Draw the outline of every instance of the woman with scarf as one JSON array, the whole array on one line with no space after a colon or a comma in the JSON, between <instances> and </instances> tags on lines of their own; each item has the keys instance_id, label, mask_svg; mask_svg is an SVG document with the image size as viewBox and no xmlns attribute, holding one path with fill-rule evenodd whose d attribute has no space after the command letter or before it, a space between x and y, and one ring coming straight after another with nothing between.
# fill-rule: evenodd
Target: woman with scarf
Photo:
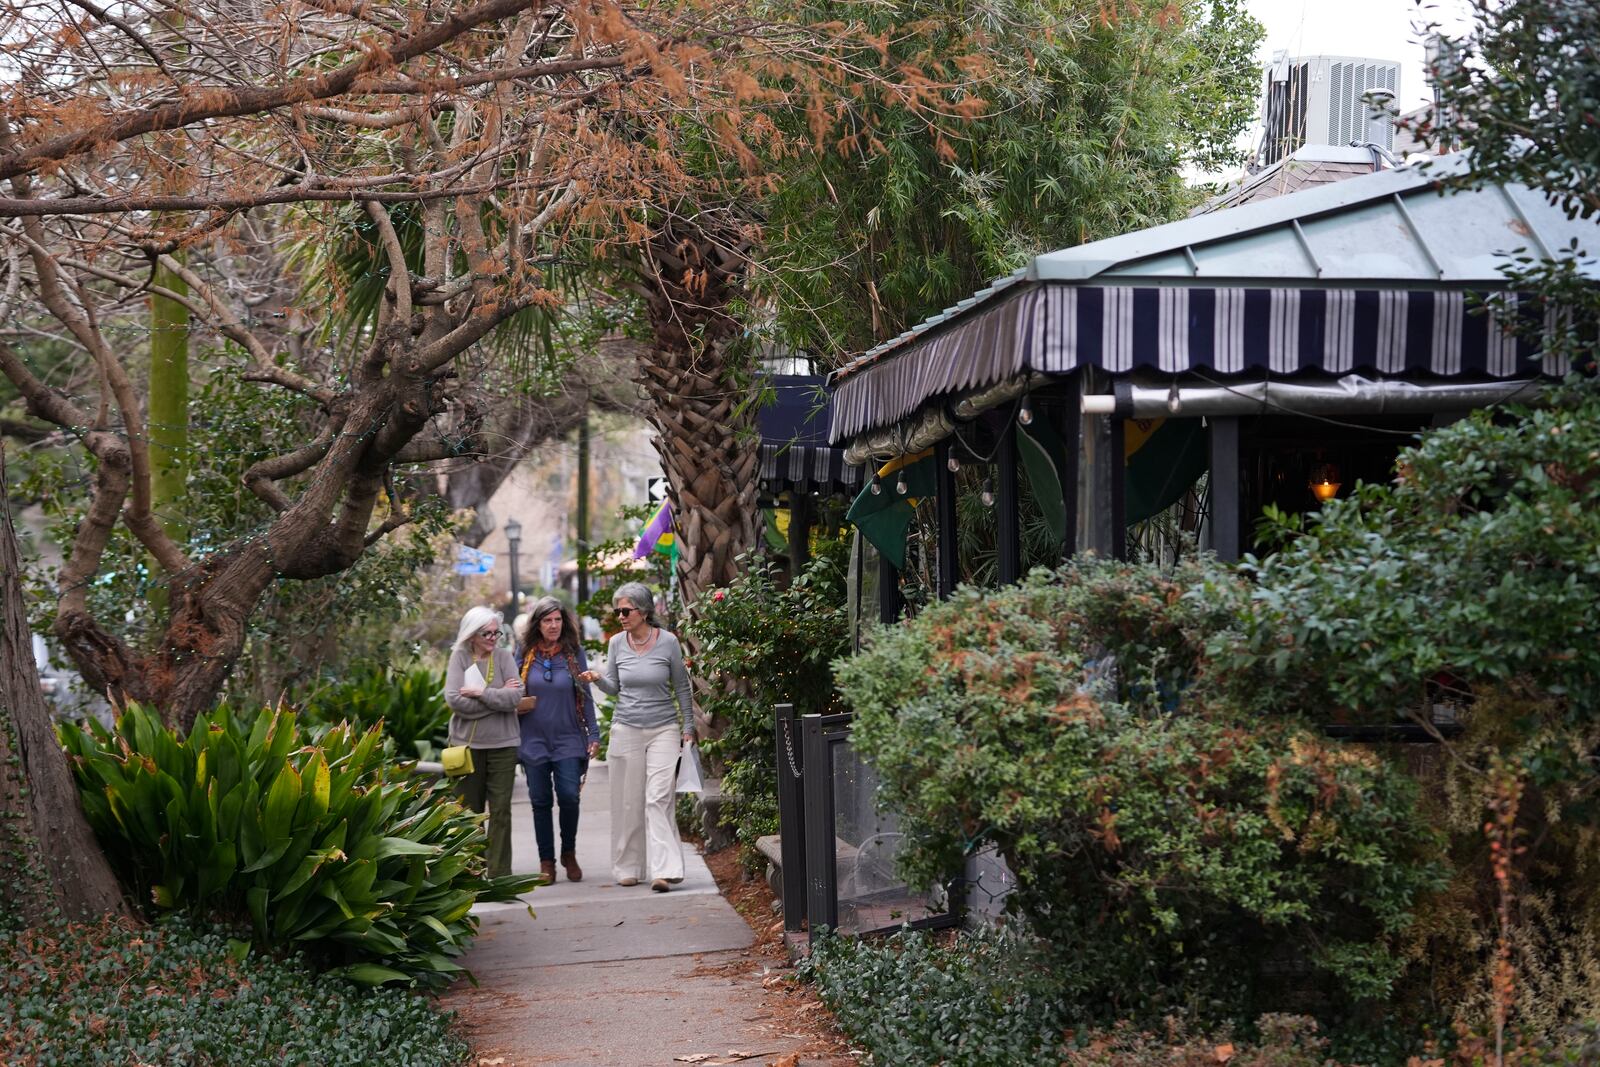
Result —
<instances>
[{"instance_id":1,"label":"woman with scarf","mask_svg":"<svg viewBox=\"0 0 1600 1067\"><path fill-rule=\"evenodd\" d=\"M552 816L554 804L559 803L560 861L569 881L580 881L584 875L575 854L581 784L589 761L597 752L600 738L590 686L579 679L588 669L574 616L552 597L542 597L531 607L522 640L521 670L525 695L536 698L531 710L521 713L519 721L521 739L518 755L527 783L540 862L541 882L547 885L555 880L557 854Z\"/></svg>"}]
</instances>

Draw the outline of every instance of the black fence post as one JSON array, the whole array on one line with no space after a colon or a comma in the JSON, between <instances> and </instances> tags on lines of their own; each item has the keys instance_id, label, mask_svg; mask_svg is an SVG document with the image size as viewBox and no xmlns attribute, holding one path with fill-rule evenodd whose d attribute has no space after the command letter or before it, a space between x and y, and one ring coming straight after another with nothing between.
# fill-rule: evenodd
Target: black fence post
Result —
<instances>
[{"instance_id":1,"label":"black fence post","mask_svg":"<svg viewBox=\"0 0 1600 1067\"><path fill-rule=\"evenodd\" d=\"M797 934L805 929L806 913L805 814L803 800L803 780L804 754L793 703L775 704L775 727L778 810L780 829L782 896L784 929L787 934Z\"/></svg>"},{"instance_id":2,"label":"black fence post","mask_svg":"<svg viewBox=\"0 0 1600 1067\"><path fill-rule=\"evenodd\" d=\"M838 923L835 833L830 752L822 714L809 714L801 717L804 754L803 768L810 768L804 778L806 909L810 932L814 936L819 928L837 929Z\"/></svg>"}]
</instances>

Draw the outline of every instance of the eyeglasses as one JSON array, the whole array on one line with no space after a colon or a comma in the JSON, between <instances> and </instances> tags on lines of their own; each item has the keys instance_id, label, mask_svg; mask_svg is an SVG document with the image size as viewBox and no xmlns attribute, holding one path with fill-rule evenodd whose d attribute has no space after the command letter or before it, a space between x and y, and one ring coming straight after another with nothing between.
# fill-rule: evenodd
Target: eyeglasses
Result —
<instances>
[{"instance_id":1,"label":"eyeglasses","mask_svg":"<svg viewBox=\"0 0 1600 1067\"><path fill-rule=\"evenodd\" d=\"M618 618L626 618L635 612L637 609L629 607L618 607L613 610Z\"/></svg>"},{"instance_id":2,"label":"eyeglasses","mask_svg":"<svg viewBox=\"0 0 1600 1067\"><path fill-rule=\"evenodd\" d=\"M482 631L476 636L492 639L498 639L503 631L497 630L486 631Z\"/></svg>"}]
</instances>

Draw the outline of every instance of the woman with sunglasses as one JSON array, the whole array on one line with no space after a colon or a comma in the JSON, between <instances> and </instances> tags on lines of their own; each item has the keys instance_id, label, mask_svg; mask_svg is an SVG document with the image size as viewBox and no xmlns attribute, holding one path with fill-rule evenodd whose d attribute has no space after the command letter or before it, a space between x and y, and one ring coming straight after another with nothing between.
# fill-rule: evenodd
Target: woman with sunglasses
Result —
<instances>
[{"instance_id":1,"label":"woman with sunglasses","mask_svg":"<svg viewBox=\"0 0 1600 1067\"><path fill-rule=\"evenodd\" d=\"M610 772L613 877L619 886L634 886L647 879L654 891L665 892L684 877L684 864L675 815L675 775L682 744L692 743L695 736L689 681L679 641L656 623L652 591L641 583L629 582L617 588L612 601L622 630L610 640L604 674L588 671L581 677L617 698L613 711L607 762Z\"/></svg>"},{"instance_id":2,"label":"woman with sunglasses","mask_svg":"<svg viewBox=\"0 0 1600 1067\"><path fill-rule=\"evenodd\" d=\"M520 735L518 713L531 709L535 701L523 693L523 683L511 650L499 643L503 632L502 614L478 605L463 615L446 671L445 699L452 712L448 744L470 747L473 771L457 779L457 792L464 805L480 814L488 807L488 873L491 878L511 873L511 806ZM467 674L475 667L476 671L468 685Z\"/></svg>"},{"instance_id":3,"label":"woman with sunglasses","mask_svg":"<svg viewBox=\"0 0 1600 1067\"><path fill-rule=\"evenodd\" d=\"M541 882L548 884L555 880L556 858L552 808L559 801L560 860L569 881L581 881L583 873L575 855L580 789L587 762L598 751L599 735L592 692L581 679L588 666L581 647L576 620L555 598L546 596L532 604L522 635L522 675L525 693L536 700L534 708L520 716L521 739L518 757L526 778L540 860Z\"/></svg>"}]
</instances>

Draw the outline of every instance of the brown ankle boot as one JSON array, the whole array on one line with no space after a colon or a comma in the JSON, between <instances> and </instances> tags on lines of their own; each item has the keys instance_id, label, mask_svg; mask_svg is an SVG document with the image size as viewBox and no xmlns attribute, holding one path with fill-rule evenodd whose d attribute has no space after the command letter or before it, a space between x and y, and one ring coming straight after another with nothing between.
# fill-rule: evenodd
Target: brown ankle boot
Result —
<instances>
[{"instance_id":1,"label":"brown ankle boot","mask_svg":"<svg viewBox=\"0 0 1600 1067\"><path fill-rule=\"evenodd\" d=\"M550 885L555 881L556 873L556 865L554 860L540 860L540 872L538 884L543 885Z\"/></svg>"},{"instance_id":2,"label":"brown ankle boot","mask_svg":"<svg viewBox=\"0 0 1600 1067\"><path fill-rule=\"evenodd\" d=\"M582 870L578 863L574 852L566 852L561 855L560 861L570 882L580 882L584 876Z\"/></svg>"}]
</instances>

